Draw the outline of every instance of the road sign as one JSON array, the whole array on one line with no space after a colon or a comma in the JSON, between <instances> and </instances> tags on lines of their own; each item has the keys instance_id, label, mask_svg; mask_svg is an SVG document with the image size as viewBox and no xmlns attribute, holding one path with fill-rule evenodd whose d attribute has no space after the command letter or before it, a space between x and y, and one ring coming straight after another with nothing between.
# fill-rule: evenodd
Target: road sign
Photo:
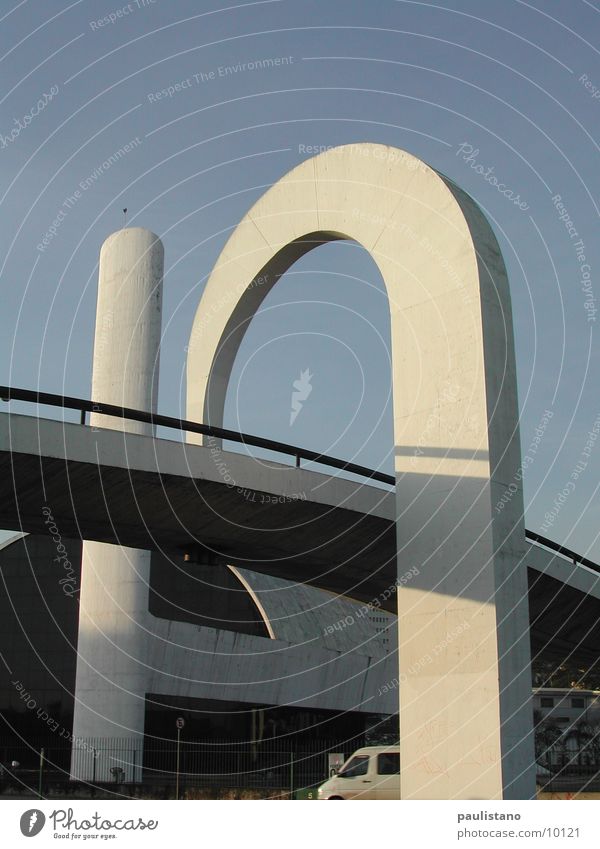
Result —
<instances>
[{"instance_id":1,"label":"road sign","mask_svg":"<svg viewBox=\"0 0 600 849\"><path fill-rule=\"evenodd\" d=\"M328 770L329 778L337 774L343 765L345 761L345 757L343 753L328 753Z\"/></svg>"}]
</instances>

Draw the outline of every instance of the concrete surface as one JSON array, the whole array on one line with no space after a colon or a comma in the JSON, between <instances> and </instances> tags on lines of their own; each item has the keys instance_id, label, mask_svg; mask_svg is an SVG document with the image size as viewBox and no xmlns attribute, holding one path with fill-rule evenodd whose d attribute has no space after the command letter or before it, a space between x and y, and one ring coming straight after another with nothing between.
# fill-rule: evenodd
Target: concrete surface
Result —
<instances>
[{"instance_id":1,"label":"concrete surface","mask_svg":"<svg viewBox=\"0 0 600 849\"><path fill-rule=\"evenodd\" d=\"M148 599L150 552L87 540L83 545L77 665L73 729L74 738L138 736L137 775L141 775L145 700ZM112 234L103 244L100 255L91 397L107 403L156 413L161 329L164 252L160 239L150 231L140 228L127 228ZM108 428L152 436L152 425L92 413L90 420L91 428ZM76 779L92 779L89 770L79 770L80 762L74 749L71 776ZM111 780L109 773L96 778Z\"/></svg>"},{"instance_id":2,"label":"concrete surface","mask_svg":"<svg viewBox=\"0 0 600 849\"><path fill-rule=\"evenodd\" d=\"M187 366L187 418L221 426L225 397L234 359L251 318L279 278L298 257L322 243L340 238L355 240L368 251L382 273L390 302L396 467L396 514L399 569L416 563L420 574L398 593L400 676L407 676L400 693L402 798L532 798L535 792L532 725L529 707L530 669L522 494L520 489L499 515L492 509L519 466L518 412L510 295L500 249L487 220L468 194L405 151L374 144L353 144L332 149L299 165L270 188L245 216L228 241L203 292L191 335Z\"/></svg>"}]
</instances>

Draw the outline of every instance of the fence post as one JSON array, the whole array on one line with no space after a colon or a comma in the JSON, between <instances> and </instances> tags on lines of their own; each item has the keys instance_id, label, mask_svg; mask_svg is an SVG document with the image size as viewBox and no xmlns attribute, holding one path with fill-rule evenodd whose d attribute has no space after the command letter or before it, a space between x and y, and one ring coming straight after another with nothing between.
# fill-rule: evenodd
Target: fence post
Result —
<instances>
[{"instance_id":1,"label":"fence post","mask_svg":"<svg viewBox=\"0 0 600 849\"><path fill-rule=\"evenodd\" d=\"M96 767L97 755L97 751L95 747L92 748L93 768L93 780L92 782L95 787L96 784Z\"/></svg>"},{"instance_id":2,"label":"fence post","mask_svg":"<svg viewBox=\"0 0 600 849\"><path fill-rule=\"evenodd\" d=\"M179 724L177 727L177 742L176 765L176 800L179 800L179 792L180 770L180 736L181 730Z\"/></svg>"},{"instance_id":3,"label":"fence post","mask_svg":"<svg viewBox=\"0 0 600 849\"><path fill-rule=\"evenodd\" d=\"M39 773L38 786L38 794L40 798L44 798L42 796L43 770L45 754L45 750L43 746L40 751Z\"/></svg>"},{"instance_id":4,"label":"fence post","mask_svg":"<svg viewBox=\"0 0 600 849\"><path fill-rule=\"evenodd\" d=\"M293 751L290 755L290 799L293 799L294 789L294 755Z\"/></svg>"}]
</instances>

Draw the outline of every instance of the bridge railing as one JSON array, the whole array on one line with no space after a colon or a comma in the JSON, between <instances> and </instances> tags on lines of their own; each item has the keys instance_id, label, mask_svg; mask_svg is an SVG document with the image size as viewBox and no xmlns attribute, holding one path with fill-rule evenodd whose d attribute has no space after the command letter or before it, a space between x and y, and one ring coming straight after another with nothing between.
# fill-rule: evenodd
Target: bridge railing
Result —
<instances>
[{"instance_id":1,"label":"bridge railing","mask_svg":"<svg viewBox=\"0 0 600 849\"><path fill-rule=\"evenodd\" d=\"M536 533L526 529L526 536L528 540L547 549L560 554L571 561L575 565L581 565L596 572L600 573L600 565L577 553L572 550Z\"/></svg>"},{"instance_id":2,"label":"bridge railing","mask_svg":"<svg viewBox=\"0 0 600 849\"><path fill-rule=\"evenodd\" d=\"M395 485L395 477L354 463L317 452L269 439L174 417L67 396L4 386L0 386L0 399L6 401L15 400L76 410L81 413L80 423L85 425L87 413L95 413L203 435L221 440L226 440L264 449L295 457L297 468L303 460L350 472L359 476L391 485Z\"/></svg>"},{"instance_id":3,"label":"bridge railing","mask_svg":"<svg viewBox=\"0 0 600 849\"><path fill-rule=\"evenodd\" d=\"M350 472L364 478L395 486L395 477L357 464L317 452L269 439L174 417L68 396L6 386L0 386L0 400L7 401L14 400L80 411L80 423L85 425L87 413L95 413L203 435L216 439L230 441L249 446L257 447L294 457L296 466L300 467L302 460ZM600 574L600 566L592 561L561 545L535 532L526 529L526 538L531 542L559 554L572 561L573 565L581 565Z\"/></svg>"}]
</instances>

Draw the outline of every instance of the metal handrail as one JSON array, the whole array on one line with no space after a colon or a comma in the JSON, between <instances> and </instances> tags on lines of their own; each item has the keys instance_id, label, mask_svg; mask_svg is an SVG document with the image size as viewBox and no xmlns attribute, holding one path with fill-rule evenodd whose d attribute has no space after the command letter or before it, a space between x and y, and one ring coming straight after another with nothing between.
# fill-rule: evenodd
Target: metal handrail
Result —
<instances>
[{"instance_id":1,"label":"metal handrail","mask_svg":"<svg viewBox=\"0 0 600 849\"><path fill-rule=\"evenodd\" d=\"M299 467L302 459L353 473L363 477L395 486L395 477L366 467L316 452L273 440L173 417L67 396L4 386L0 386L0 399L6 401L17 400L78 410L82 413L81 423L85 425L85 413L94 413L126 419L198 434L251 446L258 447L296 457L296 466Z\"/></svg>"},{"instance_id":2,"label":"metal handrail","mask_svg":"<svg viewBox=\"0 0 600 849\"><path fill-rule=\"evenodd\" d=\"M582 565L596 572L600 572L600 566L592 561L578 554L572 550L534 532L526 529L526 538L535 543L543 546L566 557L572 561L574 565Z\"/></svg>"},{"instance_id":3,"label":"metal handrail","mask_svg":"<svg viewBox=\"0 0 600 849\"><path fill-rule=\"evenodd\" d=\"M199 434L219 439L227 440L250 446L263 448L295 457L298 468L302 459L353 473L365 478L385 483L392 486L396 484L395 477L369 468L323 454L276 441L239 432L172 417L68 396L22 389L6 386L0 386L0 399L6 401L17 400L78 410L81 414L81 423L85 424L86 413L96 413ZM568 558L576 565L581 565L600 573L600 566L575 552L541 535L526 529L525 534L527 539L534 543L545 547Z\"/></svg>"}]
</instances>

